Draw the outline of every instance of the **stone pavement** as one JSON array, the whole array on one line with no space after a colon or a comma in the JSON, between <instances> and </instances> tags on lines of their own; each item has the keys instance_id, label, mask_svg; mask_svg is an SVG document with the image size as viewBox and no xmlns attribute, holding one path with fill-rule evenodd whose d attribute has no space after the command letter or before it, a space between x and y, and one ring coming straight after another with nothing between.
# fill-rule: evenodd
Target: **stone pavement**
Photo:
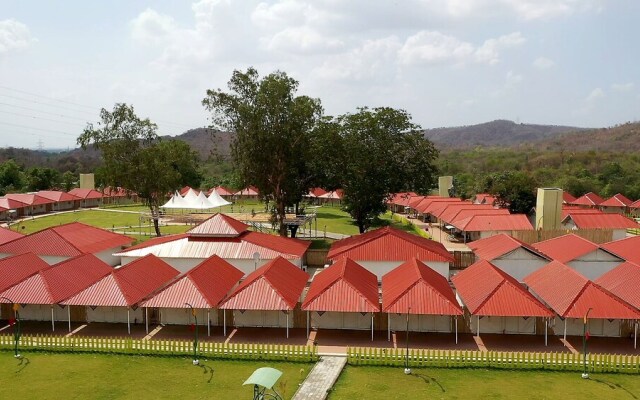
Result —
<instances>
[{"instance_id":1,"label":"stone pavement","mask_svg":"<svg viewBox=\"0 0 640 400\"><path fill-rule=\"evenodd\" d=\"M294 396L292 400L324 400L335 383L347 362L347 357L343 356L330 356L326 355L321 357L309 374Z\"/></svg>"}]
</instances>

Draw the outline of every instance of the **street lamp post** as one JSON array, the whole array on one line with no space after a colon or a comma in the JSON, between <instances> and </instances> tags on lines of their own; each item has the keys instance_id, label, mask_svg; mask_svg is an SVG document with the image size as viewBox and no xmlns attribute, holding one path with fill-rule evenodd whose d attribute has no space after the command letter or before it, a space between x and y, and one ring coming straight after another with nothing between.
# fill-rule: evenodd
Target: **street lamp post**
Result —
<instances>
[{"instance_id":1,"label":"street lamp post","mask_svg":"<svg viewBox=\"0 0 640 400\"><path fill-rule=\"evenodd\" d=\"M588 316L592 308L589 308L586 313L583 320L583 352L584 366L584 370L582 376L582 378L587 379L589 378L587 362L587 337L588 333L587 328L588 320Z\"/></svg>"},{"instance_id":2,"label":"street lamp post","mask_svg":"<svg viewBox=\"0 0 640 400\"><path fill-rule=\"evenodd\" d=\"M409 315L411 307L408 307L406 319L406 347L405 362L405 366L404 373L408 375L411 374L411 370L409 366Z\"/></svg>"},{"instance_id":3,"label":"street lamp post","mask_svg":"<svg viewBox=\"0 0 640 400\"><path fill-rule=\"evenodd\" d=\"M6 297L0 297L0 300L6 300L12 304L12 308L14 312L15 319L14 326L14 357L18 358L20 357L19 350L19 342L21 335L21 325L19 313L19 304L15 303L10 299Z\"/></svg>"},{"instance_id":4,"label":"street lamp post","mask_svg":"<svg viewBox=\"0 0 640 400\"><path fill-rule=\"evenodd\" d=\"M193 365L199 365L199 361L197 358L198 336L198 329L197 316L195 308L190 304L189 303L185 303L185 305L189 307L191 310L192 315L194 318L195 323L194 328L194 333L193 354Z\"/></svg>"}]
</instances>

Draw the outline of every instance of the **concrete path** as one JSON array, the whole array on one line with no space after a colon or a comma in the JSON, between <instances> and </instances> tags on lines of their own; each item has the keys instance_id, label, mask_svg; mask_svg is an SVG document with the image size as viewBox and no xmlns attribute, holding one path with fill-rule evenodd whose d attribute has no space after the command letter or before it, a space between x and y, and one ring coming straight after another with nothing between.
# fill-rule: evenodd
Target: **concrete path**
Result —
<instances>
[{"instance_id":1,"label":"concrete path","mask_svg":"<svg viewBox=\"0 0 640 400\"><path fill-rule=\"evenodd\" d=\"M347 362L347 358L343 356L325 356L321 357L309 374L294 396L292 400L324 400L335 383Z\"/></svg>"}]
</instances>

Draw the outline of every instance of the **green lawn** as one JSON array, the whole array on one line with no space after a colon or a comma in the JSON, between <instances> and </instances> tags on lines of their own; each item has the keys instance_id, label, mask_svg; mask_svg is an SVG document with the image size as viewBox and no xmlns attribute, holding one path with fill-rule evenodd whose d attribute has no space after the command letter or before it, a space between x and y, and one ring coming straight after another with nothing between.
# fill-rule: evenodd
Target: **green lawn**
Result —
<instances>
[{"instance_id":1,"label":"green lawn","mask_svg":"<svg viewBox=\"0 0 640 400\"><path fill-rule=\"evenodd\" d=\"M49 227L78 221L90 225L103 228L107 228L133 226L138 226L140 222L138 214L130 213L124 213L96 210L81 210L79 211L45 216L38 218L24 220L13 226L12 229L17 229L26 234L41 230Z\"/></svg>"},{"instance_id":2,"label":"green lawn","mask_svg":"<svg viewBox=\"0 0 640 400\"><path fill-rule=\"evenodd\" d=\"M283 385L276 389L287 399L291 397L313 365L292 363L201 360L202 367L193 366L190 358L127 356L82 354L56 354L34 353L26 354L24 360L14 359L11 352L0 352L0 399L199 399L252 399L252 387L241 385L256 368L267 366L275 367L284 373L280 381Z\"/></svg>"},{"instance_id":3,"label":"green lawn","mask_svg":"<svg viewBox=\"0 0 640 400\"><path fill-rule=\"evenodd\" d=\"M404 375L402 368L378 367L357 367L349 366L343 371L328 400L353 399L401 399L405 400L420 399L570 399L635 399L640 397L640 377L636 375L614 374L591 374L591 379L583 380L578 372L524 371L512 371L469 369L413 369L413 375Z\"/></svg>"}]
</instances>

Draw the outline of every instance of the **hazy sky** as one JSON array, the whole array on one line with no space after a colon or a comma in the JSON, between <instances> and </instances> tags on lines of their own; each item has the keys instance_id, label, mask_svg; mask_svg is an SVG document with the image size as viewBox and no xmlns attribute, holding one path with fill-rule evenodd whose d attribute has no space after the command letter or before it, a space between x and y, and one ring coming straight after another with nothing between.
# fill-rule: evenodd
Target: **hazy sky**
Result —
<instances>
[{"instance_id":1,"label":"hazy sky","mask_svg":"<svg viewBox=\"0 0 640 400\"><path fill-rule=\"evenodd\" d=\"M473 124L501 118L522 122L600 127L640 119L640 0L412 0L380 1L326 0L261 2L245 0L159 1L0 1L0 147L75 147L75 140L87 121L96 121L100 107L111 108L116 101L133 104L139 115L158 122L160 134L178 134L189 128L207 125L207 114L200 103L207 88L224 88L233 70L254 66L263 76L279 68L300 82L299 93L320 98L327 114L335 115L355 111L358 106L388 106L407 109L424 128Z\"/></svg>"}]
</instances>

